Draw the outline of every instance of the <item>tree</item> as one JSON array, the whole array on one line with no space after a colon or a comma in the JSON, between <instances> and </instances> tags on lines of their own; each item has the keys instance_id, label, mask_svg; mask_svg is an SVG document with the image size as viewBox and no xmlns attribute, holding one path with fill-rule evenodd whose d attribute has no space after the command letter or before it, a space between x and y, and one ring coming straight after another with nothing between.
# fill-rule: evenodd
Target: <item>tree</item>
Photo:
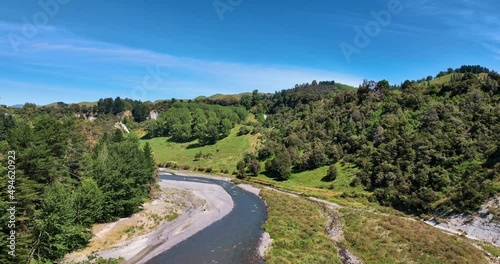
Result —
<instances>
[{"instance_id":1,"label":"tree","mask_svg":"<svg viewBox=\"0 0 500 264\"><path fill-rule=\"evenodd\" d=\"M244 106L247 110L251 108L253 103L252 101L253 101L251 96L246 94L242 95L242 96L240 100L240 105Z\"/></svg>"},{"instance_id":2,"label":"tree","mask_svg":"<svg viewBox=\"0 0 500 264\"><path fill-rule=\"evenodd\" d=\"M257 105L260 100L260 98L259 93L257 89L256 89L252 91L252 106L253 106Z\"/></svg>"},{"instance_id":3,"label":"tree","mask_svg":"<svg viewBox=\"0 0 500 264\"><path fill-rule=\"evenodd\" d=\"M7 131L16 127L16 123L14 117L11 115L5 114L1 114L0 117L0 141L2 140L6 140L7 138Z\"/></svg>"},{"instance_id":4,"label":"tree","mask_svg":"<svg viewBox=\"0 0 500 264\"><path fill-rule=\"evenodd\" d=\"M291 174L292 161L289 152L285 149L283 149L283 150L279 152L273 160L267 162L266 165L266 170L273 176L279 180L286 180L290 178Z\"/></svg>"},{"instance_id":5,"label":"tree","mask_svg":"<svg viewBox=\"0 0 500 264\"><path fill-rule=\"evenodd\" d=\"M336 164L334 164L330 166L325 177L324 176L323 181L331 182L336 180L337 176L338 176L337 169L335 165Z\"/></svg>"},{"instance_id":6,"label":"tree","mask_svg":"<svg viewBox=\"0 0 500 264\"><path fill-rule=\"evenodd\" d=\"M243 160L241 161L237 164L237 170L238 170L237 174L237 178L242 179L244 179L246 176L246 171L245 173L246 168L245 163Z\"/></svg>"},{"instance_id":7,"label":"tree","mask_svg":"<svg viewBox=\"0 0 500 264\"><path fill-rule=\"evenodd\" d=\"M402 85L402 90L409 90L407 89L411 88L412 84L412 82L408 80L406 80Z\"/></svg>"},{"instance_id":8,"label":"tree","mask_svg":"<svg viewBox=\"0 0 500 264\"><path fill-rule=\"evenodd\" d=\"M60 183L54 183L46 188L43 198L43 206L39 217L35 222L35 233L38 238L38 242L36 248L37 255L40 260L46 259L53 260L61 258L69 251L80 248L85 245L92 235L91 233L75 223L75 216L76 212L74 206L74 199L70 194L66 186Z\"/></svg>"},{"instance_id":9,"label":"tree","mask_svg":"<svg viewBox=\"0 0 500 264\"><path fill-rule=\"evenodd\" d=\"M147 167L148 168L155 168L156 164L154 157L154 154L150 145L147 141L143 149L144 154Z\"/></svg>"},{"instance_id":10,"label":"tree","mask_svg":"<svg viewBox=\"0 0 500 264\"><path fill-rule=\"evenodd\" d=\"M149 114L149 110L145 103L141 103L139 100L139 102L135 102L133 105L132 112L131 110L132 114L133 117L136 122L142 122L146 120Z\"/></svg>"},{"instance_id":11,"label":"tree","mask_svg":"<svg viewBox=\"0 0 500 264\"><path fill-rule=\"evenodd\" d=\"M112 137L112 141L115 142L120 142L124 140L123 131L122 133L121 129L115 129L115 130Z\"/></svg>"},{"instance_id":12,"label":"tree","mask_svg":"<svg viewBox=\"0 0 500 264\"><path fill-rule=\"evenodd\" d=\"M76 223L85 227L89 227L95 223L103 220L103 213L104 195L100 189L95 181L91 178L87 178L82 181L81 186L77 189L74 196L75 206L75 215Z\"/></svg>"},{"instance_id":13,"label":"tree","mask_svg":"<svg viewBox=\"0 0 500 264\"><path fill-rule=\"evenodd\" d=\"M261 168L261 164L260 163L257 159L253 159L250 163L249 166L249 170L252 176L257 176L260 172Z\"/></svg>"},{"instance_id":14,"label":"tree","mask_svg":"<svg viewBox=\"0 0 500 264\"><path fill-rule=\"evenodd\" d=\"M388 81L384 79L385 80L382 80L378 82L376 88L377 86L377 90L384 91L388 90L390 89L390 85Z\"/></svg>"},{"instance_id":15,"label":"tree","mask_svg":"<svg viewBox=\"0 0 500 264\"><path fill-rule=\"evenodd\" d=\"M124 111L125 105L123 101L122 101L120 97L116 97L113 103L112 112L115 115Z\"/></svg>"},{"instance_id":16,"label":"tree","mask_svg":"<svg viewBox=\"0 0 500 264\"><path fill-rule=\"evenodd\" d=\"M323 146L319 144L315 144L307 159L307 168L310 169L315 169L325 165L328 159L324 152L324 150Z\"/></svg>"}]
</instances>

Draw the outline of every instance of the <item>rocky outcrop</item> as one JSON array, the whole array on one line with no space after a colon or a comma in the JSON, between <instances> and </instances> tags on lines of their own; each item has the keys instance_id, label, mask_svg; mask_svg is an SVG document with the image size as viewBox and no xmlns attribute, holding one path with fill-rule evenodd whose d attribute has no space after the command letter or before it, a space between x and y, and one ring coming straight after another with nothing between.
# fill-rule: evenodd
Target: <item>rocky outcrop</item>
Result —
<instances>
[{"instance_id":1,"label":"rocky outcrop","mask_svg":"<svg viewBox=\"0 0 500 264\"><path fill-rule=\"evenodd\" d=\"M500 247L500 215L498 215L500 211L500 196L497 197L490 200L485 204L481 208L476 214L468 215L470 214L463 214L453 215L444 219L440 219L438 220L434 218L426 222L431 225L450 232L455 233L462 234L469 238L494 244Z\"/></svg>"}]
</instances>

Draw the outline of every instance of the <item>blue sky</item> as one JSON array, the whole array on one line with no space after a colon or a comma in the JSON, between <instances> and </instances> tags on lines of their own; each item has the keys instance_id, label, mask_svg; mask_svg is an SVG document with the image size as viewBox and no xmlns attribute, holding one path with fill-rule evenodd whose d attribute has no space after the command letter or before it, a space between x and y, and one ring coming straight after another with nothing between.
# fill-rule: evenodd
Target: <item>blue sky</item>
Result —
<instances>
[{"instance_id":1,"label":"blue sky","mask_svg":"<svg viewBox=\"0 0 500 264\"><path fill-rule=\"evenodd\" d=\"M500 2L493 0L476 1L468 0L402 0L338 1L308 0L288 1L240 0L169 1L165 0L125 1L69 0L40 0L45 6L36 1L4 1L0 8L0 103L9 105L27 102L45 104L57 101L71 102L94 101L103 97L126 97L143 100L187 98L218 93L238 93L255 89L266 92L272 92L315 80L332 80L353 85L359 84L364 78L377 80L387 79L392 83L434 75L441 70L466 64L479 64L495 70L500 69ZM368 45L355 45L356 27L366 34L366 24L371 25ZM390 14L390 20L383 16L381 23L373 17L372 12ZM356 49L356 53L346 56L341 44Z\"/></svg>"}]
</instances>

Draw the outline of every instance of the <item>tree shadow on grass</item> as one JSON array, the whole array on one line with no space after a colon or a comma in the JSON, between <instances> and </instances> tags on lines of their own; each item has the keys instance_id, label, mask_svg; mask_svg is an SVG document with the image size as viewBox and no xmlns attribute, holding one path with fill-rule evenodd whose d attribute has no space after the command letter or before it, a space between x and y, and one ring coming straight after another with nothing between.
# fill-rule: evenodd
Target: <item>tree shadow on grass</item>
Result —
<instances>
[{"instance_id":1,"label":"tree shadow on grass","mask_svg":"<svg viewBox=\"0 0 500 264\"><path fill-rule=\"evenodd\" d=\"M331 178L327 175L328 176L324 176L321 180L323 182L332 182L335 180L329 179Z\"/></svg>"},{"instance_id":2,"label":"tree shadow on grass","mask_svg":"<svg viewBox=\"0 0 500 264\"><path fill-rule=\"evenodd\" d=\"M282 179L278 177L274 174L270 172L266 171L262 172L262 174L271 179L272 179L277 182L284 182L288 180L289 179Z\"/></svg>"},{"instance_id":3,"label":"tree shadow on grass","mask_svg":"<svg viewBox=\"0 0 500 264\"><path fill-rule=\"evenodd\" d=\"M140 139L143 140L149 140L153 138L148 132L147 134L142 136Z\"/></svg>"},{"instance_id":4,"label":"tree shadow on grass","mask_svg":"<svg viewBox=\"0 0 500 264\"><path fill-rule=\"evenodd\" d=\"M192 149L208 146L215 145L215 141L214 143L205 143L195 142L197 143L192 143L187 146L186 149Z\"/></svg>"}]
</instances>

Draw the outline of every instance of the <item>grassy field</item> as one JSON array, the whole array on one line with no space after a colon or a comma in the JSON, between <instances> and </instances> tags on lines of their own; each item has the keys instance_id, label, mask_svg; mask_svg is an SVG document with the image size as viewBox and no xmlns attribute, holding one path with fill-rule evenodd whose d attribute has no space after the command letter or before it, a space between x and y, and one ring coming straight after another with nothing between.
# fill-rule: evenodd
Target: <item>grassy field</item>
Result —
<instances>
[{"instance_id":1,"label":"grassy field","mask_svg":"<svg viewBox=\"0 0 500 264\"><path fill-rule=\"evenodd\" d=\"M479 245L486 251L495 257L500 257L500 248L493 245L484 243L480 243Z\"/></svg>"},{"instance_id":2,"label":"grassy field","mask_svg":"<svg viewBox=\"0 0 500 264\"><path fill-rule=\"evenodd\" d=\"M199 100L208 98L209 99L215 100L219 99L232 99L237 100L239 101L243 95L247 95L251 96L253 94L249 92L246 93L234 94L216 94L209 96L200 96L195 98L194 100Z\"/></svg>"},{"instance_id":3,"label":"grassy field","mask_svg":"<svg viewBox=\"0 0 500 264\"><path fill-rule=\"evenodd\" d=\"M157 164L163 164L167 162L175 162L181 167L189 165L191 171L200 168L211 168L220 172L227 169L230 173L236 170L236 165L242 158L244 153L254 148L258 139L258 135L253 135L237 136L240 126L236 126L231 132L228 137L219 141L215 144L200 147L196 145L197 141L185 143L176 143L168 141L168 138L155 138L147 140L140 140L143 146L147 141L151 145ZM210 154L211 158L203 158L195 162L195 155L200 152L203 154Z\"/></svg>"},{"instance_id":4,"label":"grassy field","mask_svg":"<svg viewBox=\"0 0 500 264\"><path fill-rule=\"evenodd\" d=\"M83 106L91 107L92 106L97 106L97 102L81 102L77 103L78 105Z\"/></svg>"},{"instance_id":5,"label":"grassy field","mask_svg":"<svg viewBox=\"0 0 500 264\"><path fill-rule=\"evenodd\" d=\"M317 263L341 263L337 256L337 250L333 241L326 235L324 231L326 227L326 217L321 214L317 205L301 198L294 197L274 191L268 190L262 190L261 195L268 205L268 218L263 228L271 235L273 242L271 250L267 252L265 257L266 263L271 264L275 263L279 264L296 263L300 264Z\"/></svg>"},{"instance_id":6,"label":"grassy field","mask_svg":"<svg viewBox=\"0 0 500 264\"><path fill-rule=\"evenodd\" d=\"M342 209L341 212L345 222L344 235L346 240L346 244L367 263L484 263L488 263L483 252L471 245L466 239L453 235L449 235L418 221L412 221L397 217L377 214L350 209Z\"/></svg>"}]
</instances>

